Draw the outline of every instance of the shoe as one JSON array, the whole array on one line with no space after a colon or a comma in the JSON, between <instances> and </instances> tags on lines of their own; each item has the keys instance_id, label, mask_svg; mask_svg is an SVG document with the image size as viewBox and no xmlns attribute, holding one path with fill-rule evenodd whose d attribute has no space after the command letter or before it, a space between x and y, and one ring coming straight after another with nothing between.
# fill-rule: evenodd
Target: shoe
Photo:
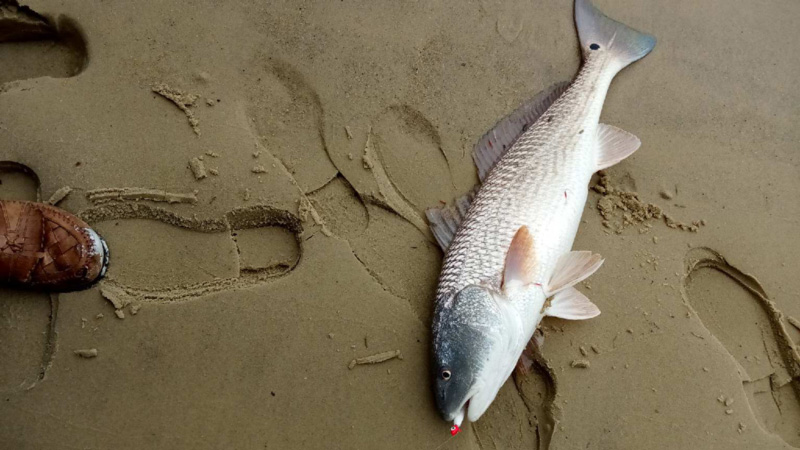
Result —
<instances>
[{"instance_id":1,"label":"shoe","mask_svg":"<svg viewBox=\"0 0 800 450\"><path fill-rule=\"evenodd\" d=\"M53 291L69 291L87 288L105 276L109 260L109 252L106 242L83 221L68 212L46 204L30 202L0 200L0 285L37 288Z\"/></svg>"}]
</instances>

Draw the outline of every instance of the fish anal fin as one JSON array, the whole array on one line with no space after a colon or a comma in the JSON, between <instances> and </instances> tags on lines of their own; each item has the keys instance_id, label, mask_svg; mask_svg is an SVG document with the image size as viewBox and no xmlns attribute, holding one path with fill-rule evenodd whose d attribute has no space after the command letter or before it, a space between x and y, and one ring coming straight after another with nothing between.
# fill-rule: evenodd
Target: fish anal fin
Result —
<instances>
[{"instance_id":1,"label":"fish anal fin","mask_svg":"<svg viewBox=\"0 0 800 450\"><path fill-rule=\"evenodd\" d=\"M569 87L569 82L562 82L551 86L542 91L532 98L526 101L510 114L502 119L483 135L476 144L473 151L473 158L478 170L479 179L483 181L493 166L518 139L521 135L537 121L541 116L561 95Z\"/></svg>"},{"instance_id":2,"label":"fish anal fin","mask_svg":"<svg viewBox=\"0 0 800 450\"><path fill-rule=\"evenodd\" d=\"M605 124L599 124L597 135L597 165L596 170L602 170L618 163L632 154L640 147L641 142L637 136L613 126Z\"/></svg>"},{"instance_id":3,"label":"fish anal fin","mask_svg":"<svg viewBox=\"0 0 800 450\"><path fill-rule=\"evenodd\" d=\"M604 261L602 257L589 251L572 251L561 256L557 263L552 276L545 290L546 294L550 296L579 282L587 278L595 272L601 266Z\"/></svg>"},{"instance_id":4,"label":"fish anal fin","mask_svg":"<svg viewBox=\"0 0 800 450\"><path fill-rule=\"evenodd\" d=\"M583 294L574 287L568 287L557 293L550 301L550 305L544 310L544 315L570 320L586 320L598 316L600 312L599 308L594 304Z\"/></svg>"},{"instance_id":5,"label":"fish anal fin","mask_svg":"<svg viewBox=\"0 0 800 450\"><path fill-rule=\"evenodd\" d=\"M443 251L447 250L461 223L466 216L467 211L475 194L475 189L469 193L457 199L454 205L447 205L436 208L428 208L425 212L431 230L437 242Z\"/></svg>"},{"instance_id":6,"label":"fish anal fin","mask_svg":"<svg viewBox=\"0 0 800 450\"><path fill-rule=\"evenodd\" d=\"M534 243L534 239L527 226L522 226L518 230L511 242L506 256L503 276L502 289L505 291L533 283L537 264Z\"/></svg>"}]
</instances>

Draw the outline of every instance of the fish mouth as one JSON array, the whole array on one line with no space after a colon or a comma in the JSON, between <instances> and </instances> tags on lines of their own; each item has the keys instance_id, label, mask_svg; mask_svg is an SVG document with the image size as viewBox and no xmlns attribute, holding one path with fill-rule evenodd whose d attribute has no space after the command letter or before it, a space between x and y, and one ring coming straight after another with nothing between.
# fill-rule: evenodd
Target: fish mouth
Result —
<instances>
[{"instance_id":1,"label":"fish mouth","mask_svg":"<svg viewBox=\"0 0 800 450\"><path fill-rule=\"evenodd\" d=\"M467 417L468 410L471 397L470 395L465 401L459 408L456 413L453 419L453 424L460 427L465 417Z\"/></svg>"},{"instance_id":2,"label":"fish mouth","mask_svg":"<svg viewBox=\"0 0 800 450\"><path fill-rule=\"evenodd\" d=\"M468 417L469 408L472 400L480 391L482 387L482 383L476 383L478 382L472 384L471 388L468 392L463 401L460 405L451 419L455 425L460 426L464 419L464 418Z\"/></svg>"}]
</instances>

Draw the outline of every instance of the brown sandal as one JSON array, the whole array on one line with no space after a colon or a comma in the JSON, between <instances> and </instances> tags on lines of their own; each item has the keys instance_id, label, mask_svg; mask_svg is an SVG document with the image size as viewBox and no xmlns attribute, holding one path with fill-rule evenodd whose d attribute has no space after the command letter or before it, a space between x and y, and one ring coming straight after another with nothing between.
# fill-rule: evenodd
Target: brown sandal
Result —
<instances>
[{"instance_id":1,"label":"brown sandal","mask_svg":"<svg viewBox=\"0 0 800 450\"><path fill-rule=\"evenodd\" d=\"M0 285L32 287L56 291L68 291L82 289L90 286L104 276L108 267L109 252L105 241L83 221L61 209L41 203L0 200Z\"/></svg>"}]
</instances>

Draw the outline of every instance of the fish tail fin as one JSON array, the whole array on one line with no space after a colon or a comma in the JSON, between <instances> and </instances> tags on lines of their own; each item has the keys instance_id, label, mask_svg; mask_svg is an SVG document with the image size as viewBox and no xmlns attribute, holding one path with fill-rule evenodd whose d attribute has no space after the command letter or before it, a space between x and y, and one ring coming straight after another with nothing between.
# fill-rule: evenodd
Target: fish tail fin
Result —
<instances>
[{"instance_id":1,"label":"fish tail fin","mask_svg":"<svg viewBox=\"0 0 800 450\"><path fill-rule=\"evenodd\" d=\"M656 40L653 36L640 32L606 16L591 4L590 0L575 0L575 19L582 51L585 59L593 51L605 51L609 53L616 66L617 71L644 57L654 48Z\"/></svg>"}]
</instances>

